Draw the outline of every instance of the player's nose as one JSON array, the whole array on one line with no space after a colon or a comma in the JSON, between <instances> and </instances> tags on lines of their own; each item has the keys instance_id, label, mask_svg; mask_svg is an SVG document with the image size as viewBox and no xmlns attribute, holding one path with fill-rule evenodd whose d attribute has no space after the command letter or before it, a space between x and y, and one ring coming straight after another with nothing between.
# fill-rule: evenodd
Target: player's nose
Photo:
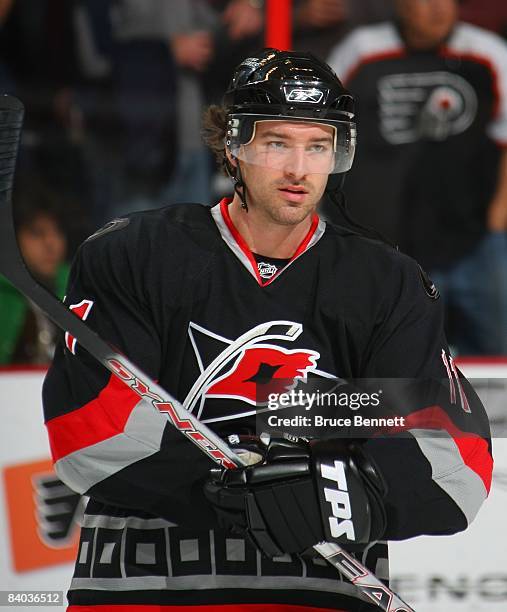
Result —
<instances>
[{"instance_id":1,"label":"player's nose","mask_svg":"<svg viewBox=\"0 0 507 612\"><path fill-rule=\"evenodd\" d=\"M284 167L284 171L286 175L295 178L299 179L304 177L307 173L307 164L306 153L303 148L295 147L287 158Z\"/></svg>"}]
</instances>

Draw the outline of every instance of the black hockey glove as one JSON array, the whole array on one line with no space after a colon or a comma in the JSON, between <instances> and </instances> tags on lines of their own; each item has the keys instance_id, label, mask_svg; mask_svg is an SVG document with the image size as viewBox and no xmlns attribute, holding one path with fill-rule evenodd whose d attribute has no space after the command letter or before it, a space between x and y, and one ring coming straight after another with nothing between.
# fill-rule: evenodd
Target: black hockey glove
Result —
<instances>
[{"instance_id":1,"label":"black hockey glove","mask_svg":"<svg viewBox=\"0 0 507 612\"><path fill-rule=\"evenodd\" d=\"M307 442L301 440L294 442L283 439L272 439L265 447L259 441L248 449L263 455L263 460L254 466L223 471L212 470L210 478L205 484L204 493L215 509L221 526L236 533L246 534L268 557L280 556L286 553L300 553L323 541L336 542L342 545L361 544L381 539L386 527L386 519L383 501L385 486L381 476L363 451L360 445L342 440L331 440Z\"/></svg>"}]
</instances>

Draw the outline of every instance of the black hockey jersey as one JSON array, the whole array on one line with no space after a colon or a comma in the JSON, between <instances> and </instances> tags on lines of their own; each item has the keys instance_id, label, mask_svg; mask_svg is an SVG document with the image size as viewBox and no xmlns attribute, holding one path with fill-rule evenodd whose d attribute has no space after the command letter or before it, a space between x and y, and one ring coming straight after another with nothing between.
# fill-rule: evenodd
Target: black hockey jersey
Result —
<instances>
[{"instance_id":1,"label":"black hockey jersey","mask_svg":"<svg viewBox=\"0 0 507 612\"><path fill-rule=\"evenodd\" d=\"M213 208L188 204L135 214L106 226L81 246L73 265L66 303L95 330L129 357L200 419L222 435L252 431L256 410L255 381L259 373L297 383L310 377L445 379L449 394L437 404L412 398L406 408L407 430L364 440L364 448L377 464L387 484L387 539L402 539L421 534L449 534L467 528L489 492L492 464L488 425L483 407L448 355L440 304L431 294L416 263L390 247L326 223L316 215L307 236L286 266L267 279L260 275L255 258L231 222L226 199ZM213 463L170 425L167 416L146 403L97 363L67 334L46 377L43 393L46 423L57 474L74 490L89 497L69 600L73 606L124 604L126 610L149 610L150 605L176 609L237 610L286 612L304 609L370 610L351 585L321 559L297 556L267 559L242 538L217 529L214 516L202 493L202 483ZM358 556L382 579L388 579L387 548L383 542L370 544Z\"/></svg>"}]
</instances>

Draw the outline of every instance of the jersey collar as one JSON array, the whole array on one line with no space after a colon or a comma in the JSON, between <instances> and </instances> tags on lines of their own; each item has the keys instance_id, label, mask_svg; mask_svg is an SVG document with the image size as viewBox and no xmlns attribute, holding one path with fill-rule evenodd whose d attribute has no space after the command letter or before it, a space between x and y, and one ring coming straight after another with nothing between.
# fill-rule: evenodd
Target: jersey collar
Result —
<instances>
[{"instance_id":1,"label":"jersey collar","mask_svg":"<svg viewBox=\"0 0 507 612\"><path fill-rule=\"evenodd\" d=\"M232 202L232 198L224 198L215 206L211 209L211 213L223 239L250 274L255 278L259 285L264 287L270 284L280 276L294 261L318 242L324 233L326 224L317 214L313 214L311 226L308 232L285 267L278 271L272 278L265 280L260 276L255 258L245 241L233 223L229 213L228 206Z\"/></svg>"}]
</instances>

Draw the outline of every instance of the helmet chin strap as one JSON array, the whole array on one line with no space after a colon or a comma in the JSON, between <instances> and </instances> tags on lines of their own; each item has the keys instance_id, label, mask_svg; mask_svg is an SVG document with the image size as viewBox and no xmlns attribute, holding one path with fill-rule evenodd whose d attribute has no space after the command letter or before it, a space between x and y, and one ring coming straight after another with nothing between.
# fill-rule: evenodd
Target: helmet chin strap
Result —
<instances>
[{"instance_id":1,"label":"helmet chin strap","mask_svg":"<svg viewBox=\"0 0 507 612\"><path fill-rule=\"evenodd\" d=\"M235 167L225 155L224 160L224 165L226 169L227 173L232 180L234 185L234 190L236 194L237 194L241 201L241 207L248 213L248 206L246 196L246 187L243 180L241 169L239 162L236 157L236 163Z\"/></svg>"}]
</instances>

